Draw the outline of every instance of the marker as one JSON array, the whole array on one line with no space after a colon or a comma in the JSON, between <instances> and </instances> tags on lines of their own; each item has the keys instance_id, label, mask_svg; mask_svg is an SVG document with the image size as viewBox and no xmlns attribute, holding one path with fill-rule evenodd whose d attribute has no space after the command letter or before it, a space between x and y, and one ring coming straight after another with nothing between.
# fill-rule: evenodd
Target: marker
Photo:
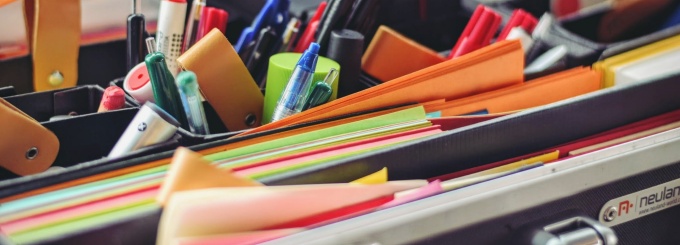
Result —
<instances>
[{"instance_id":1,"label":"marker","mask_svg":"<svg viewBox=\"0 0 680 245\"><path fill-rule=\"evenodd\" d=\"M294 70L284 90L283 91L272 116L272 122L277 121L294 114L301 112L305 102L309 94L309 90L311 86L315 68L318 59L319 45L316 43L311 43L309 47L302 55L298 61Z\"/></svg>"},{"instance_id":2,"label":"marker","mask_svg":"<svg viewBox=\"0 0 680 245\"><path fill-rule=\"evenodd\" d=\"M176 59L180 56L182 47L186 9L188 3L184 0L161 0L158 21L156 37L156 51L162 53L165 57L168 69L174 78L179 71L179 68L177 64Z\"/></svg>"},{"instance_id":3,"label":"marker","mask_svg":"<svg viewBox=\"0 0 680 245\"><path fill-rule=\"evenodd\" d=\"M464 55L486 46L490 44L490 42L500 25L502 19L500 15L491 9L480 4L476 9L457 42L450 54L448 58L450 59Z\"/></svg>"},{"instance_id":4,"label":"marker","mask_svg":"<svg viewBox=\"0 0 680 245\"><path fill-rule=\"evenodd\" d=\"M144 15L141 14L138 8L139 1L133 0L132 5L132 13L128 16L127 21L127 34L126 45L127 51L127 71L131 70L137 65L143 62L144 53L143 46L143 39L145 28L145 20Z\"/></svg>"},{"instance_id":5,"label":"marker","mask_svg":"<svg viewBox=\"0 0 680 245\"><path fill-rule=\"evenodd\" d=\"M183 128L188 129L188 124L179 93L174 77L168 69L163 53L155 51L146 56L145 61L150 79L155 100L158 106L167 112L172 116L179 121ZM153 38L147 38L147 44L152 51L153 49Z\"/></svg>"},{"instance_id":6,"label":"marker","mask_svg":"<svg viewBox=\"0 0 680 245\"><path fill-rule=\"evenodd\" d=\"M228 12L224 10L216 8L210 7L205 7L199 23L199 30L195 39L195 42L199 41L203 37L207 34L213 29L216 28L220 30L224 34L226 30L228 18Z\"/></svg>"},{"instance_id":7,"label":"marker","mask_svg":"<svg viewBox=\"0 0 680 245\"><path fill-rule=\"evenodd\" d=\"M516 9L513 13L510 19L504 28L496 39L497 43L499 41L506 40L508 36L513 29L517 27L521 27L526 33L530 35L532 33L538 22L538 20L529 13L521 9Z\"/></svg>"},{"instance_id":8,"label":"marker","mask_svg":"<svg viewBox=\"0 0 680 245\"><path fill-rule=\"evenodd\" d=\"M183 71L178 74L177 81L182 102L189 124L189 128L191 132L202 135L207 135L209 132L206 118L203 106L200 98L200 94L195 73L188 71Z\"/></svg>"},{"instance_id":9,"label":"marker","mask_svg":"<svg viewBox=\"0 0 680 245\"><path fill-rule=\"evenodd\" d=\"M188 18L188 23L186 23L186 28L184 32L184 39L182 45L182 52L187 50L197 41L196 37L199 30L199 24L203 14L203 10L206 6L205 0L194 0L191 7Z\"/></svg>"},{"instance_id":10,"label":"marker","mask_svg":"<svg viewBox=\"0 0 680 245\"><path fill-rule=\"evenodd\" d=\"M338 75L338 71L332 67L326 76L323 81L319 81L315 83L312 87L309 97L307 98L302 110L303 111L323 104L327 102L331 96L333 91L332 89L332 85Z\"/></svg>"},{"instance_id":11,"label":"marker","mask_svg":"<svg viewBox=\"0 0 680 245\"><path fill-rule=\"evenodd\" d=\"M176 131L179 124L175 119L153 103L147 102L142 106L114 146L107 158L113 158L121 156L138 149L155 144L163 142L171 138Z\"/></svg>"},{"instance_id":12,"label":"marker","mask_svg":"<svg viewBox=\"0 0 680 245\"><path fill-rule=\"evenodd\" d=\"M302 33L296 46L294 47L293 51L298 53L303 52L306 47L308 47L311 43L315 41L315 34L318 29L321 17L327 6L327 3L324 1L319 4L313 17L309 21L309 23L306 28Z\"/></svg>"},{"instance_id":13,"label":"marker","mask_svg":"<svg viewBox=\"0 0 680 245\"><path fill-rule=\"evenodd\" d=\"M103 112L120 109L124 107L125 103L125 95L124 91L120 87L114 86L109 86L104 92L97 112Z\"/></svg>"}]
</instances>

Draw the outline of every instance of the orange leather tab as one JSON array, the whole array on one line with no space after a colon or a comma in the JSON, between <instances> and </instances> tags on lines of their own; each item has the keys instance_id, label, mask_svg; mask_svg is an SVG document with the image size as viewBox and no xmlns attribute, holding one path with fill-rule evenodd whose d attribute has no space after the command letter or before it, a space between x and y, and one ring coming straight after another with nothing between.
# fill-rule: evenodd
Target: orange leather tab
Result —
<instances>
[{"instance_id":1,"label":"orange leather tab","mask_svg":"<svg viewBox=\"0 0 680 245\"><path fill-rule=\"evenodd\" d=\"M362 69L367 73L383 82L389 81L416 71L429 67L447 60L447 59L439 55L434 51L412 40L385 26L380 26L362 58Z\"/></svg>"},{"instance_id":2,"label":"orange leather tab","mask_svg":"<svg viewBox=\"0 0 680 245\"><path fill-rule=\"evenodd\" d=\"M192 71L196 74L199 87L206 99L215 110L224 124L230 131L234 131L256 127L261 124L264 97L244 64L233 47L222 33L216 27L176 60L182 68Z\"/></svg>"},{"instance_id":3,"label":"orange leather tab","mask_svg":"<svg viewBox=\"0 0 680 245\"><path fill-rule=\"evenodd\" d=\"M80 0L35 0L34 13L30 13L30 4L25 4L25 9L27 18L33 17L32 31L30 34L31 46L33 61L33 82L35 91L39 91L50 90L75 86L77 82L78 69L77 70L81 28ZM31 30L31 26L27 29Z\"/></svg>"},{"instance_id":4,"label":"orange leather tab","mask_svg":"<svg viewBox=\"0 0 680 245\"><path fill-rule=\"evenodd\" d=\"M25 114L5 100L0 98L0 117L2 120L0 123L0 149L0 166L18 175L26 175L39 173L48 169L52 164L56 158L59 148L59 143L58 139L52 132L45 128L32 118Z\"/></svg>"}]
</instances>

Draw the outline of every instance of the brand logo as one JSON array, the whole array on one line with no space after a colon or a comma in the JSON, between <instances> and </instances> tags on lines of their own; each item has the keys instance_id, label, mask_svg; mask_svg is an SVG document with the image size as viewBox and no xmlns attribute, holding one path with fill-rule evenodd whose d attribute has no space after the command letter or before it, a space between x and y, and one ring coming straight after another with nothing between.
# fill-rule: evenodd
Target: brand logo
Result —
<instances>
[{"instance_id":1,"label":"brand logo","mask_svg":"<svg viewBox=\"0 0 680 245\"><path fill-rule=\"evenodd\" d=\"M140 131L141 132L146 130L147 128L147 124L144 122L143 122L139 124L138 127L138 131Z\"/></svg>"},{"instance_id":2,"label":"brand logo","mask_svg":"<svg viewBox=\"0 0 680 245\"><path fill-rule=\"evenodd\" d=\"M626 215L634 205L627 200L622 202L619 203L618 216L621 216L624 211Z\"/></svg>"}]
</instances>

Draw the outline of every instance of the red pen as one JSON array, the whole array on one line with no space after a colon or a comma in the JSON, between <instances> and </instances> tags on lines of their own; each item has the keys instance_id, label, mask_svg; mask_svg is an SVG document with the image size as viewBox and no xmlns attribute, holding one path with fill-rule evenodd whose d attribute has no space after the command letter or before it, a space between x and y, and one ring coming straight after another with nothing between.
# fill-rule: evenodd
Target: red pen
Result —
<instances>
[{"instance_id":1,"label":"red pen","mask_svg":"<svg viewBox=\"0 0 680 245\"><path fill-rule=\"evenodd\" d=\"M476 9L466 27L449 55L449 59L461 56L490 44L491 40L495 34L501 23L501 16L491 9L480 4Z\"/></svg>"},{"instance_id":2,"label":"red pen","mask_svg":"<svg viewBox=\"0 0 680 245\"><path fill-rule=\"evenodd\" d=\"M309 20L308 25L304 32L300 38L294 50L294 52L302 53L306 50L311 43L315 41L314 37L316 32L318 28L320 19L327 6L327 2L323 0L319 5L313 17Z\"/></svg>"},{"instance_id":3,"label":"red pen","mask_svg":"<svg viewBox=\"0 0 680 245\"><path fill-rule=\"evenodd\" d=\"M520 27L526 31L530 35L537 24L537 19L529 13L521 9L516 9L513 13L507 24L497 38L497 41L501 41L506 39L512 28L516 27Z\"/></svg>"},{"instance_id":4,"label":"red pen","mask_svg":"<svg viewBox=\"0 0 680 245\"><path fill-rule=\"evenodd\" d=\"M225 33L227 24L228 16L228 12L224 10L217 8L211 7L203 8L203 12L201 18L199 22L199 30L197 34L196 41L200 40L204 36L208 33L215 28L219 29L223 33Z\"/></svg>"},{"instance_id":5,"label":"red pen","mask_svg":"<svg viewBox=\"0 0 680 245\"><path fill-rule=\"evenodd\" d=\"M103 112L120 109L124 107L125 101L125 95L124 91L120 87L114 86L110 86L105 90L100 103L98 110L98 112Z\"/></svg>"}]
</instances>

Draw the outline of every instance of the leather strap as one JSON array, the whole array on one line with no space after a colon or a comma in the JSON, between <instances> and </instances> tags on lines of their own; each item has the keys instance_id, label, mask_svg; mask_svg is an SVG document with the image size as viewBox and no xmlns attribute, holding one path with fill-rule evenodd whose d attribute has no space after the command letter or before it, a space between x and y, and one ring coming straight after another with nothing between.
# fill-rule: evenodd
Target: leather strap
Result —
<instances>
[{"instance_id":1,"label":"leather strap","mask_svg":"<svg viewBox=\"0 0 680 245\"><path fill-rule=\"evenodd\" d=\"M261 122L264 97L244 64L228 40L216 27L177 59L181 67L194 72L202 92L206 99L215 110L226 127L230 131L235 131L257 127Z\"/></svg>"},{"instance_id":2,"label":"leather strap","mask_svg":"<svg viewBox=\"0 0 680 245\"><path fill-rule=\"evenodd\" d=\"M0 118L2 118L2 125L0 128L0 154L0 166L18 175L26 175L39 173L48 169L53 163L57 156L59 149L59 142L56 135L41 125L36 121L0 97Z\"/></svg>"},{"instance_id":3,"label":"leather strap","mask_svg":"<svg viewBox=\"0 0 680 245\"><path fill-rule=\"evenodd\" d=\"M35 91L40 91L71 87L77 85L78 65L78 55L80 43L81 25L81 8L79 0L24 0L24 9L28 39L31 48L33 61L33 82Z\"/></svg>"}]
</instances>

